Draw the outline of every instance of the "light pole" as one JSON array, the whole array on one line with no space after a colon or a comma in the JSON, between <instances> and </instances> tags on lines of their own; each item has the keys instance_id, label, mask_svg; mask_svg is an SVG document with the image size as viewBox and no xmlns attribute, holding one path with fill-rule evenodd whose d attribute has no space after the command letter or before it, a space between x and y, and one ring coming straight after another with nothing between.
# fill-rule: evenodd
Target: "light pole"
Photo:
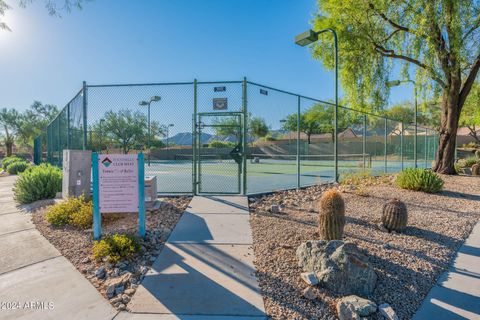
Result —
<instances>
[{"instance_id":1,"label":"light pole","mask_svg":"<svg viewBox=\"0 0 480 320\"><path fill-rule=\"evenodd\" d=\"M166 127L167 134L166 135L166 145L167 155L167 159L168 161L169 147L169 128L174 126L174 124L168 124Z\"/></svg>"},{"instance_id":2,"label":"light pole","mask_svg":"<svg viewBox=\"0 0 480 320\"><path fill-rule=\"evenodd\" d=\"M418 135L417 124L418 126L417 119L418 110L417 95L417 91L416 82L413 80L407 79L409 80L395 80L386 82L387 87L393 87L401 85L403 83L412 83L414 87L414 97L415 101L414 106L414 165L416 169L417 167L417 144L418 140L417 133Z\"/></svg>"},{"instance_id":3,"label":"light pole","mask_svg":"<svg viewBox=\"0 0 480 320\"><path fill-rule=\"evenodd\" d=\"M152 96L149 101L140 101L139 104L141 106L147 106L148 110L147 118L148 126L148 136L147 140L148 152L148 166L150 166L150 157L151 149L150 151L151 143L151 134L150 115L150 107L152 102L157 102L161 100L161 97L159 96Z\"/></svg>"},{"instance_id":4,"label":"light pole","mask_svg":"<svg viewBox=\"0 0 480 320\"><path fill-rule=\"evenodd\" d=\"M295 39L295 43L303 47L310 44L315 42L319 40L319 35L328 32L332 33L334 42L334 66L335 88L335 98L334 121L334 176L335 182L338 182L338 129L338 41L336 32L333 29L329 28L318 31L309 30L296 36Z\"/></svg>"}]
</instances>

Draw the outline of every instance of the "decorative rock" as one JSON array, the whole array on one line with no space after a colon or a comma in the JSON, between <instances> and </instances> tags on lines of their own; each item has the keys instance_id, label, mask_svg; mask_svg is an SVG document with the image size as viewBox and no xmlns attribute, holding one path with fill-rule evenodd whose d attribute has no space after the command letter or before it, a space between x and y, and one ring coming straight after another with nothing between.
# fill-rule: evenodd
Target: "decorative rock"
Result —
<instances>
[{"instance_id":1,"label":"decorative rock","mask_svg":"<svg viewBox=\"0 0 480 320\"><path fill-rule=\"evenodd\" d=\"M121 298L122 298L123 303L127 304L130 300L130 298L127 294L123 294Z\"/></svg>"},{"instance_id":2,"label":"decorative rock","mask_svg":"<svg viewBox=\"0 0 480 320\"><path fill-rule=\"evenodd\" d=\"M120 286L115 289L115 294L118 295L124 293L124 286Z\"/></svg>"},{"instance_id":3,"label":"decorative rock","mask_svg":"<svg viewBox=\"0 0 480 320\"><path fill-rule=\"evenodd\" d=\"M280 207L278 205L274 204L272 205L271 206L271 210L270 208L271 213L278 214L280 211Z\"/></svg>"},{"instance_id":4,"label":"decorative rock","mask_svg":"<svg viewBox=\"0 0 480 320\"><path fill-rule=\"evenodd\" d=\"M386 319L391 320L399 320L399 319L392 307L387 303L385 303L378 306L380 314L382 314Z\"/></svg>"},{"instance_id":5,"label":"decorative rock","mask_svg":"<svg viewBox=\"0 0 480 320\"><path fill-rule=\"evenodd\" d=\"M116 308L120 311L122 311L126 309L126 308L125 304L121 304Z\"/></svg>"},{"instance_id":6,"label":"decorative rock","mask_svg":"<svg viewBox=\"0 0 480 320\"><path fill-rule=\"evenodd\" d=\"M105 276L106 274L105 269L103 266L98 269L96 270L95 271L94 275L99 279L103 279Z\"/></svg>"},{"instance_id":7,"label":"decorative rock","mask_svg":"<svg viewBox=\"0 0 480 320\"><path fill-rule=\"evenodd\" d=\"M337 311L343 308L342 304L343 305L352 305L354 310L359 316L364 317L369 316L377 311L377 305L372 301L354 295L350 295L342 298L337 304Z\"/></svg>"},{"instance_id":8,"label":"decorative rock","mask_svg":"<svg viewBox=\"0 0 480 320\"><path fill-rule=\"evenodd\" d=\"M315 273L311 272L303 272L305 273L301 273L301 277L303 281L309 285L310 285L314 286L318 284L318 280L316 277Z\"/></svg>"},{"instance_id":9,"label":"decorative rock","mask_svg":"<svg viewBox=\"0 0 480 320\"><path fill-rule=\"evenodd\" d=\"M316 293L312 287L308 287L303 290L302 295L303 297L309 300L315 300L317 298L317 294Z\"/></svg>"},{"instance_id":10,"label":"decorative rock","mask_svg":"<svg viewBox=\"0 0 480 320\"><path fill-rule=\"evenodd\" d=\"M115 286L113 285L108 285L106 288L106 292L107 298L111 299L114 295L115 291Z\"/></svg>"},{"instance_id":11,"label":"decorative rock","mask_svg":"<svg viewBox=\"0 0 480 320\"><path fill-rule=\"evenodd\" d=\"M358 314L356 312L352 304L347 304L337 303L336 307L339 320L359 320L360 318Z\"/></svg>"},{"instance_id":12,"label":"decorative rock","mask_svg":"<svg viewBox=\"0 0 480 320\"><path fill-rule=\"evenodd\" d=\"M134 294L136 290L132 288L128 289L126 289L125 292L125 294L129 295L133 295Z\"/></svg>"},{"instance_id":13,"label":"decorative rock","mask_svg":"<svg viewBox=\"0 0 480 320\"><path fill-rule=\"evenodd\" d=\"M120 296L116 296L118 297L115 297L111 299L110 300L111 303L114 304L119 303L117 302L122 302L122 297Z\"/></svg>"},{"instance_id":14,"label":"decorative rock","mask_svg":"<svg viewBox=\"0 0 480 320\"><path fill-rule=\"evenodd\" d=\"M300 245L297 249L296 253L298 261L298 265L303 268L303 272L315 272L320 285L336 293L343 294L355 294L363 296L367 296L373 292L377 279L377 275L368 261L368 257L359 250L355 244L336 240L329 241L321 240L311 240Z\"/></svg>"},{"instance_id":15,"label":"decorative rock","mask_svg":"<svg viewBox=\"0 0 480 320\"><path fill-rule=\"evenodd\" d=\"M85 257L87 258L82 259L81 263L84 264L85 264L90 262L90 258L89 257Z\"/></svg>"}]
</instances>

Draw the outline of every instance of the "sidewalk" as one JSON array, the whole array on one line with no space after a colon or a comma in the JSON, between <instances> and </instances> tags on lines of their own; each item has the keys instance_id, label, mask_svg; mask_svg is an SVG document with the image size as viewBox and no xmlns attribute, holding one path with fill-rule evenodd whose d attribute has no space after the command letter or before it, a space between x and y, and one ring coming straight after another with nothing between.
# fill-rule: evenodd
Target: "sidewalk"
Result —
<instances>
[{"instance_id":1,"label":"sidewalk","mask_svg":"<svg viewBox=\"0 0 480 320\"><path fill-rule=\"evenodd\" d=\"M88 281L75 268L66 258L37 231L29 215L22 212L17 208L13 198L12 187L16 177L12 176L0 177L0 302L5 303L0 310L0 319L111 319L116 315L116 311L109 304Z\"/></svg>"},{"instance_id":2,"label":"sidewalk","mask_svg":"<svg viewBox=\"0 0 480 320\"><path fill-rule=\"evenodd\" d=\"M263 301L255 274L251 231L249 221L248 201L246 197L237 196L225 197L215 197L194 197L167 242L164 248L141 284L128 306L133 314L121 313L114 319L265 319Z\"/></svg>"},{"instance_id":3,"label":"sidewalk","mask_svg":"<svg viewBox=\"0 0 480 320\"><path fill-rule=\"evenodd\" d=\"M480 319L480 221L474 228L472 232L465 242L459 250L451 268L440 277L437 284L432 288L413 318L415 320L425 320L432 319L441 320Z\"/></svg>"}]
</instances>

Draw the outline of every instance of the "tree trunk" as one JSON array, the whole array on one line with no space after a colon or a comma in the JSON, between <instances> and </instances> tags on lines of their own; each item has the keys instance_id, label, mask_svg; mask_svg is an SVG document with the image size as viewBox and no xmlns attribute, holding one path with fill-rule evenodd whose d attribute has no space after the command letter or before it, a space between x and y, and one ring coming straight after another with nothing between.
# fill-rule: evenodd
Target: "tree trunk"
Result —
<instances>
[{"instance_id":1,"label":"tree trunk","mask_svg":"<svg viewBox=\"0 0 480 320\"><path fill-rule=\"evenodd\" d=\"M307 132L307 136L308 144L311 144L311 134L308 134Z\"/></svg>"},{"instance_id":2,"label":"tree trunk","mask_svg":"<svg viewBox=\"0 0 480 320\"><path fill-rule=\"evenodd\" d=\"M13 152L13 142L7 141L5 142L6 150L6 156L8 157L12 156Z\"/></svg>"},{"instance_id":3,"label":"tree trunk","mask_svg":"<svg viewBox=\"0 0 480 320\"><path fill-rule=\"evenodd\" d=\"M455 154L457 131L462 106L459 98L460 86L458 85L451 85L450 87L444 90L442 102L442 114L439 133L439 143L435 163L433 170L436 172L444 174L457 174L454 167L455 159Z\"/></svg>"}]
</instances>

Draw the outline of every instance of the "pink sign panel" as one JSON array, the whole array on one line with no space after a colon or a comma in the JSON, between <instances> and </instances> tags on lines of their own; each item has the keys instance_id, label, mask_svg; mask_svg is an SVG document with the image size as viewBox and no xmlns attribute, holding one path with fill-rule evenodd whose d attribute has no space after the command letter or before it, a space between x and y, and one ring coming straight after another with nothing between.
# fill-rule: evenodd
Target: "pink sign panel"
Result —
<instances>
[{"instance_id":1,"label":"pink sign panel","mask_svg":"<svg viewBox=\"0 0 480 320\"><path fill-rule=\"evenodd\" d=\"M99 200L100 212L105 213L138 212L139 203L138 200L138 160L136 154L129 155L117 154L103 154L98 156L99 184Z\"/></svg>"}]
</instances>

